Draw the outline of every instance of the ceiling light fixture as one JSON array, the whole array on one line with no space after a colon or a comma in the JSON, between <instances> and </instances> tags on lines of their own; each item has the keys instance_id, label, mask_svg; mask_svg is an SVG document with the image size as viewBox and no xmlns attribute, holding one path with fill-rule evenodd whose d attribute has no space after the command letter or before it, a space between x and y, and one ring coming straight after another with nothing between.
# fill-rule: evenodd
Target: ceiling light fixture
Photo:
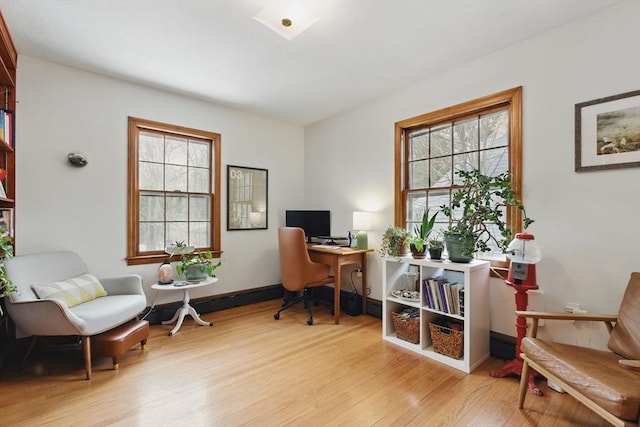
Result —
<instances>
[{"instance_id":1,"label":"ceiling light fixture","mask_svg":"<svg viewBox=\"0 0 640 427\"><path fill-rule=\"evenodd\" d=\"M295 2L285 1L276 1L268 4L256 14L253 18L291 42L292 40L321 18L312 11L308 3L300 1Z\"/></svg>"}]
</instances>

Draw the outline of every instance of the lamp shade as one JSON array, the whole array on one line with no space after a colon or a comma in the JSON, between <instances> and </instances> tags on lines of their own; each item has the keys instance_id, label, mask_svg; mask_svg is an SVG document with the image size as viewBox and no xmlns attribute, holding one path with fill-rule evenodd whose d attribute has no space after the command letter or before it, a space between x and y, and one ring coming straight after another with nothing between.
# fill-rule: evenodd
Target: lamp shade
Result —
<instances>
[{"instance_id":1,"label":"lamp shade","mask_svg":"<svg viewBox=\"0 0 640 427\"><path fill-rule=\"evenodd\" d=\"M353 212L353 226L354 230L358 230L363 231L371 229L371 212Z\"/></svg>"}]
</instances>

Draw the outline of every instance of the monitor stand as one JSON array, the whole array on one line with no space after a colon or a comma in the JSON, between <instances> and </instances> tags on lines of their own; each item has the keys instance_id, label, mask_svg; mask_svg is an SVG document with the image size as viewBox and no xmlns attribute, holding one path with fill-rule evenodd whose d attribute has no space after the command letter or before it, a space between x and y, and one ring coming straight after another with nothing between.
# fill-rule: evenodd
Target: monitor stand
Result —
<instances>
[{"instance_id":1,"label":"monitor stand","mask_svg":"<svg viewBox=\"0 0 640 427\"><path fill-rule=\"evenodd\" d=\"M348 240L348 237L341 237L323 236L318 236L318 238L328 240L322 244L329 245L334 245L338 246L338 242L337 244L336 240Z\"/></svg>"}]
</instances>

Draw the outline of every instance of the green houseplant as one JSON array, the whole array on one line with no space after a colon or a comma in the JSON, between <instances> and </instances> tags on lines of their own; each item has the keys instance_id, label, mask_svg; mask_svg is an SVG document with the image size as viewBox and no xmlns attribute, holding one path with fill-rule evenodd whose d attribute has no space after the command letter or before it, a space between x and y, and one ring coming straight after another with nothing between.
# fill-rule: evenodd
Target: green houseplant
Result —
<instances>
[{"instance_id":1,"label":"green houseplant","mask_svg":"<svg viewBox=\"0 0 640 427\"><path fill-rule=\"evenodd\" d=\"M5 260L12 257L14 249L12 244L12 240L6 229L0 227L0 298L4 297L16 291L17 289L10 279L6 276L5 265Z\"/></svg>"},{"instance_id":2,"label":"green houseplant","mask_svg":"<svg viewBox=\"0 0 640 427\"><path fill-rule=\"evenodd\" d=\"M435 260L441 260L442 252L444 248L444 242L440 236L439 238L439 232L438 235L428 240L428 248L430 259Z\"/></svg>"},{"instance_id":3,"label":"green houseplant","mask_svg":"<svg viewBox=\"0 0 640 427\"><path fill-rule=\"evenodd\" d=\"M379 252L382 256L397 256L405 254L407 250L407 246L409 245L411 236L409 232L403 228L399 227L389 226L383 235L382 242Z\"/></svg>"},{"instance_id":4,"label":"green houseplant","mask_svg":"<svg viewBox=\"0 0 640 427\"><path fill-rule=\"evenodd\" d=\"M414 235L411 237L410 244L412 255L415 259L425 258L425 255L428 243L428 239L433 229L438 212L435 213L429 218L429 208L423 213L420 225L416 225L414 228Z\"/></svg>"},{"instance_id":5,"label":"green houseplant","mask_svg":"<svg viewBox=\"0 0 640 427\"><path fill-rule=\"evenodd\" d=\"M527 228L534 221L526 216L526 212L522 202L516 198L516 194L511 185L511 178L509 173L505 172L495 176L488 176L476 169L468 171L459 170L455 173L463 179L462 187L456 190L452 195L451 206L441 205L442 213L451 220L448 230L444 232L449 259L455 262L470 262L476 252L484 252L489 251L492 244L504 253L512 239L513 231L508 225L505 215L508 208L514 208L521 211L523 229Z\"/></svg>"},{"instance_id":6,"label":"green houseplant","mask_svg":"<svg viewBox=\"0 0 640 427\"><path fill-rule=\"evenodd\" d=\"M180 274L184 275L187 281L199 281L203 280L207 277L215 277L214 271L221 265L221 260L216 261L210 251L204 251L202 252L192 252L181 255L181 259L176 266L176 271Z\"/></svg>"}]
</instances>

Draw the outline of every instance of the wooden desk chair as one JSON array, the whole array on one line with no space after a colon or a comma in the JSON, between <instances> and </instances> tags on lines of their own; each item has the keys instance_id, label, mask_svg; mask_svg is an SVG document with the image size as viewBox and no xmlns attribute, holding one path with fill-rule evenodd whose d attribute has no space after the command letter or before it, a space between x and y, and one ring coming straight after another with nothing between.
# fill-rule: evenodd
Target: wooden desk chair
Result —
<instances>
[{"instance_id":1,"label":"wooden desk chair","mask_svg":"<svg viewBox=\"0 0 640 427\"><path fill-rule=\"evenodd\" d=\"M329 275L330 266L320 263L312 262L307 251L304 232L302 228L294 227L280 227L278 232L280 263L283 287L288 291L296 293L302 291L302 295L295 298L286 299L282 307L274 315L274 319L278 320L282 311L300 302L304 302L309 314L306 324L313 325L313 319L309 297L309 288L334 282L334 278Z\"/></svg>"},{"instance_id":2,"label":"wooden desk chair","mask_svg":"<svg viewBox=\"0 0 640 427\"><path fill-rule=\"evenodd\" d=\"M523 408L528 383L529 369L534 369L609 422L616 426L638 426L640 415L640 272L632 273L625 292L618 315L602 315L516 311L517 315L533 319L529 337L522 338L521 355L524 361L521 377L519 396L519 408ZM587 321L603 321L610 333L608 344L609 351L552 342L536 338L539 319Z\"/></svg>"}]
</instances>

